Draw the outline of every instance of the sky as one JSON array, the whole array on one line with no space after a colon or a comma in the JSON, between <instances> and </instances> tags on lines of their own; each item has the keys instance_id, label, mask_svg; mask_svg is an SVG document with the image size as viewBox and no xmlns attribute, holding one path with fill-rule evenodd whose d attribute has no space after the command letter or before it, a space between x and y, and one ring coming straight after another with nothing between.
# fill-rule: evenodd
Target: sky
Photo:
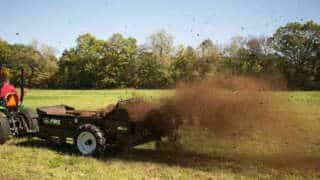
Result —
<instances>
[{"instance_id":1,"label":"sky","mask_svg":"<svg viewBox=\"0 0 320 180\"><path fill-rule=\"evenodd\" d=\"M312 20L320 24L320 0L197 0L88 0L0 0L0 38L12 43L23 43L27 44L35 40L53 47L57 49L57 54L61 54L64 49L75 46L75 40L80 34L89 33L100 39L107 39L114 33L120 32L126 37L131 36L136 38L139 44L143 44L151 34L157 31L164 30L173 36L175 45L182 44L196 46L203 40L209 38L218 44L223 44L228 43L233 36L266 36L270 35L280 26L292 21L304 22Z\"/></svg>"}]
</instances>

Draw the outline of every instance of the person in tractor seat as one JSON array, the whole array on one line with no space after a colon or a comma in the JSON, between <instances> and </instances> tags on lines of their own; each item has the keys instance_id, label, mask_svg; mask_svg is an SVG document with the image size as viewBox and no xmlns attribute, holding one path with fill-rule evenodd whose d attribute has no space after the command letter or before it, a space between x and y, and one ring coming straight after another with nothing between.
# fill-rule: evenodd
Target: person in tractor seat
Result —
<instances>
[{"instance_id":1,"label":"person in tractor seat","mask_svg":"<svg viewBox=\"0 0 320 180\"><path fill-rule=\"evenodd\" d=\"M17 90L12 84L11 85L9 80L10 78L10 73L9 69L4 67L0 67L0 105L2 105L9 109L13 110L17 110L20 102L19 95ZM38 126L36 118L37 118L37 114L33 111L28 108L23 108L18 110L24 115L25 119L26 117L26 122L29 129L29 131L39 131Z\"/></svg>"},{"instance_id":2,"label":"person in tractor seat","mask_svg":"<svg viewBox=\"0 0 320 180\"><path fill-rule=\"evenodd\" d=\"M2 68L0 74L0 88L1 86L0 93L0 98L2 102L2 104L9 94L14 94L16 95L15 104L16 106L19 100L18 93L18 92L16 88L12 85L10 84L9 80L10 74L9 69L5 68Z\"/></svg>"}]
</instances>

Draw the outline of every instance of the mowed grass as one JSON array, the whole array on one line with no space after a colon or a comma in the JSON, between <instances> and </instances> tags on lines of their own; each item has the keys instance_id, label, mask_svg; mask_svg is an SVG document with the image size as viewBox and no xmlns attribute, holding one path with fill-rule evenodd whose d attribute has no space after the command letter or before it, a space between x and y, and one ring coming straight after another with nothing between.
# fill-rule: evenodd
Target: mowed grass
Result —
<instances>
[{"instance_id":1,"label":"mowed grass","mask_svg":"<svg viewBox=\"0 0 320 180\"><path fill-rule=\"evenodd\" d=\"M278 107L282 110L286 110L293 114L297 122L294 127L302 140L299 146L299 156L287 154L279 154L279 147L289 146L286 142L270 138L264 134L255 134L245 139L238 139L233 137L220 139L213 136L208 130L184 129L181 141L183 146L187 151L180 152L160 151L155 150L153 143L140 146L127 154L107 155L101 158L83 157L77 155L71 146L61 146L34 138L14 138L0 148L0 179L307 179L320 179L320 172L320 163L320 144L320 92L276 92L275 97L284 98L289 106ZM125 99L135 96L142 96L152 100L155 100L163 96L170 96L175 92L171 90L50 90L29 90L25 102L30 108L49 105L66 104L81 109L88 109L92 110L104 107L121 99ZM282 158L286 155L290 158Z\"/></svg>"},{"instance_id":2,"label":"mowed grass","mask_svg":"<svg viewBox=\"0 0 320 180\"><path fill-rule=\"evenodd\" d=\"M159 99L159 97L169 95L174 92L171 90L139 90L128 89L124 90L31 90L27 91L27 95L25 99L25 103L28 107L33 108L50 105L54 105L65 104L74 107L78 109L83 109L94 110L98 108L103 108L110 104L113 104L120 100L125 100L131 97L143 97L147 98L151 100L155 99Z\"/></svg>"}]
</instances>

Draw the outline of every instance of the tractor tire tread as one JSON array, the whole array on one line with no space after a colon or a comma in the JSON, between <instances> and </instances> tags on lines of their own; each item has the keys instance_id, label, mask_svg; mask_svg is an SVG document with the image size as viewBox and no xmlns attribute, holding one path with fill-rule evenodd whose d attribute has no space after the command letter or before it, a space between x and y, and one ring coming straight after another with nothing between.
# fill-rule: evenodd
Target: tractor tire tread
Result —
<instances>
[{"instance_id":1,"label":"tractor tire tread","mask_svg":"<svg viewBox=\"0 0 320 180\"><path fill-rule=\"evenodd\" d=\"M9 123L6 118L1 117L0 120L0 145L4 144L9 138L10 132L10 127Z\"/></svg>"}]
</instances>

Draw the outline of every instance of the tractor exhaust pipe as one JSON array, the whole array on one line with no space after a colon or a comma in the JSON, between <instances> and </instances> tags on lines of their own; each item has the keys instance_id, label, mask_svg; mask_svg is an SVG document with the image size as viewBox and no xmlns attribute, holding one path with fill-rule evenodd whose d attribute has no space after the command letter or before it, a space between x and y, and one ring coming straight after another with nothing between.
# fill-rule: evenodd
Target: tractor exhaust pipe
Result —
<instances>
[{"instance_id":1,"label":"tractor exhaust pipe","mask_svg":"<svg viewBox=\"0 0 320 180\"><path fill-rule=\"evenodd\" d=\"M25 93L24 90L24 70L22 67L21 72L21 74L20 79L21 77L20 82L21 80L20 84L21 82L20 87L20 103L22 103L24 98Z\"/></svg>"}]
</instances>

